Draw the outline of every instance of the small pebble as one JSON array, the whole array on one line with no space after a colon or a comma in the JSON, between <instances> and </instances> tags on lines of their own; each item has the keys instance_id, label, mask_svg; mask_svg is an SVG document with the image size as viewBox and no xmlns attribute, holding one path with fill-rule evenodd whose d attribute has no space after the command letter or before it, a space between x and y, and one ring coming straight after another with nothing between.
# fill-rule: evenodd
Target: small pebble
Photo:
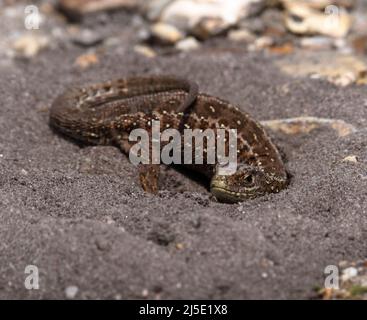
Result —
<instances>
[{"instance_id":1,"label":"small pebble","mask_svg":"<svg viewBox=\"0 0 367 320\"><path fill-rule=\"evenodd\" d=\"M19 38L13 42L12 46L13 48L18 54L27 58L30 58L35 56L38 54L40 50L48 46L49 42L48 38L41 36L28 35L24 35Z\"/></svg>"},{"instance_id":2,"label":"small pebble","mask_svg":"<svg viewBox=\"0 0 367 320\"><path fill-rule=\"evenodd\" d=\"M345 87L351 84L356 82L357 78L354 72L350 71L352 72L347 72L344 74L339 76L334 79L333 78L329 78L329 80L338 86Z\"/></svg>"},{"instance_id":3,"label":"small pebble","mask_svg":"<svg viewBox=\"0 0 367 320\"><path fill-rule=\"evenodd\" d=\"M122 295L121 294L117 294L114 296L115 300L121 300L122 299Z\"/></svg>"},{"instance_id":4,"label":"small pebble","mask_svg":"<svg viewBox=\"0 0 367 320\"><path fill-rule=\"evenodd\" d=\"M249 30L245 29L240 29L238 30L231 30L228 34L228 36L229 40L237 42L253 42L255 38L255 37Z\"/></svg>"},{"instance_id":5,"label":"small pebble","mask_svg":"<svg viewBox=\"0 0 367 320\"><path fill-rule=\"evenodd\" d=\"M74 299L76 296L79 290L77 286L68 286L65 290L65 294L67 299Z\"/></svg>"},{"instance_id":6,"label":"small pebble","mask_svg":"<svg viewBox=\"0 0 367 320\"><path fill-rule=\"evenodd\" d=\"M146 57L150 58L154 58L156 55L155 51L151 48L147 46L143 45L137 45L134 47L134 51Z\"/></svg>"},{"instance_id":7,"label":"small pebble","mask_svg":"<svg viewBox=\"0 0 367 320\"><path fill-rule=\"evenodd\" d=\"M255 40L254 43L249 45L248 48L249 51L255 51L264 49L270 47L274 42L273 38L266 36L262 36Z\"/></svg>"},{"instance_id":8,"label":"small pebble","mask_svg":"<svg viewBox=\"0 0 367 320\"><path fill-rule=\"evenodd\" d=\"M96 32L92 30L88 29L84 29L80 31L73 37L72 36L72 41L76 44L85 47L89 47L94 46L100 44L103 40L103 38Z\"/></svg>"},{"instance_id":9,"label":"small pebble","mask_svg":"<svg viewBox=\"0 0 367 320\"><path fill-rule=\"evenodd\" d=\"M178 250L182 250L184 247L185 246L181 243L177 243L176 246L176 247Z\"/></svg>"},{"instance_id":10,"label":"small pebble","mask_svg":"<svg viewBox=\"0 0 367 320\"><path fill-rule=\"evenodd\" d=\"M222 19L213 17L205 18L200 21L192 30L192 32L198 39L203 40L207 39L213 36L218 35L222 33L228 28L228 24L224 21Z\"/></svg>"},{"instance_id":11,"label":"small pebble","mask_svg":"<svg viewBox=\"0 0 367 320\"><path fill-rule=\"evenodd\" d=\"M353 267L350 267L348 268L344 270L343 269L342 276L342 281L347 281L354 277L358 275L358 271L357 269Z\"/></svg>"},{"instance_id":12,"label":"small pebble","mask_svg":"<svg viewBox=\"0 0 367 320\"><path fill-rule=\"evenodd\" d=\"M141 293L142 297L146 298L147 296L148 298L149 293L148 289L143 289L142 291L142 295Z\"/></svg>"},{"instance_id":13,"label":"small pebble","mask_svg":"<svg viewBox=\"0 0 367 320\"><path fill-rule=\"evenodd\" d=\"M345 162L349 162L356 163L358 162L357 156L353 155L351 155L346 157L341 161Z\"/></svg>"},{"instance_id":14,"label":"small pebble","mask_svg":"<svg viewBox=\"0 0 367 320\"><path fill-rule=\"evenodd\" d=\"M75 64L76 65L82 69L86 69L91 66L97 64L98 64L99 60L97 55L94 53L89 53L81 55L76 59Z\"/></svg>"},{"instance_id":15,"label":"small pebble","mask_svg":"<svg viewBox=\"0 0 367 320\"><path fill-rule=\"evenodd\" d=\"M174 44L179 41L184 37L182 32L180 31L175 27L171 25L163 23L155 23L151 28L151 32L154 37L163 43L168 44Z\"/></svg>"},{"instance_id":16,"label":"small pebble","mask_svg":"<svg viewBox=\"0 0 367 320\"><path fill-rule=\"evenodd\" d=\"M159 19L162 12L172 0L153 0L151 1L146 1L145 8L144 8L146 12L147 18L152 21L155 21Z\"/></svg>"},{"instance_id":17,"label":"small pebble","mask_svg":"<svg viewBox=\"0 0 367 320\"><path fill-rule=\"evenodd\" d=\"M183 51L189 51L197 49L200 47L200 43L193 37L188 37L178 42L175 46L178 50Z\"/></svg>"}]
</instances>

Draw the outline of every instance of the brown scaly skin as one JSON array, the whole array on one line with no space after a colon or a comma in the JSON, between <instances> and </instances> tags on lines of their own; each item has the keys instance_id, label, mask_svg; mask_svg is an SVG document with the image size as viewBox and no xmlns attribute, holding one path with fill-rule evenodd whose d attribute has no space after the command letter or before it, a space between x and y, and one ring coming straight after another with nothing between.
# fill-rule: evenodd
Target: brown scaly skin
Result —
<instances>
[{"instance_id":1,"label":"brown scaly skin","mask_svg":"<svg viewBox=\"0 0 367 320\"><path fill-rule=\"evenodd\" d=\"M134 143L127 140L132 129L142 128L150 132L152 120L160 120L161 131L171 128L182 130L187 129L237 129L237 171L231 176L217 175L218 165L184 165L190 168L205 174L211 181L211 192L219 200L225 202L239 202L273 192L278 192L286 187L288 181L286 171L278 151L261 126L248 115L229 103L215 97L199 93L196 84L183 79L165 76L153 76L149 77L138 77L111 81L82 88L75 88L68 90L56 99L51 107L50 118L50 126L70 137L85 143L98 144L113 144L118 146L127 154ZM150 164L139 166L140 179L143 189L149 192L156 193L158 189L159 165ZM206 159L204 148L204 159Z\"/></svg>"}]
</instances>

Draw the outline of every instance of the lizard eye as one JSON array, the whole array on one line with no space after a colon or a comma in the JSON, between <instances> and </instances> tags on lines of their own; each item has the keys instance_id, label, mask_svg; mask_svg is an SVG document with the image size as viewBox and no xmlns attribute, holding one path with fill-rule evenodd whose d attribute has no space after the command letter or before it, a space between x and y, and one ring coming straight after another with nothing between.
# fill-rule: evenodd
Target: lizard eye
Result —
<instances>
[{"instance_id":1,"label":"lizard eye","mask_svg":"<svg viewBox=\"0 0 367 320\"><path fill-rule=\"evenodd\" d=\"M250 174L246 176L244 180L245 185L248 186L253 186L255 181L255 179L253 175L251 174Z\"/></svg>"}]
</instances>

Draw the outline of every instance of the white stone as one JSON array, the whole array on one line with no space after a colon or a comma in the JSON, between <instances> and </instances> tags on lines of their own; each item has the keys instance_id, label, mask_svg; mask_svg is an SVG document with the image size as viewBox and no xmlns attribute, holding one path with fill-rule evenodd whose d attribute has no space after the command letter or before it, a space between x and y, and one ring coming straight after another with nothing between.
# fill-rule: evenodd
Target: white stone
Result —
<instances>
[{"instance_id":1,"label":"white stone","mask_svg":"<svg viewBox=\"0 0 367 320\"><path fill-rule=\"evenodd\" d=\"M222 22L229 26L237 23L241 19L246 17L261 8L264 3L264 0L177 0L168 5L161 13L160 20L167 23L176 25L179 29L190 30L201 21L208 18L218 18L224 21Z\"/></svg>"},{"instance_id":2,"label":"white stone","mask_svg":"<svg viewBox=\"0 0 367 320\"><path fill-rule=\"evenodd\" d=\"M179 41L179 40L183 39L184 36L182 32L180 32L177 28L172 25L167 24L163 23L156 23L151 27L151 31L154 36L163 42L173 44Z\"/></svg>"},{"instance_id":3,"label":"white stone","mask_svg":"<svg viewBox=\"0 0 367 320\"><path fill-rule=\"evenodd\" d=\"M14 41L12 45L13 49L19 54L21 55L29 58L34 56L37 55L40 50L48 46L49 42L48 38L44 36L42 36L26 34L27 35L23 35Z\"/></svg>"},{"instance_id":4,"label":"white stone","mask_svg":"<svg viewBox=\"0 0 367 320\"><path fill-rule=\"evenodd\" d=\"M233 41L238 42L252 42L255 38L254 34L252 34L249 30L245 29L241 29L237 30L231 30L228 34L228 38Z\"/></svg>"},{"instance_id":5,"label":"white stone","mask_svg":"<svg viewBox=\"0 0 367 320\"><path fill-rule=\"evenodd\" d=\"M348 162L357 163L358 161L357 156L353 155L350 155L346 157L343 159L343 162Z\"/></svg>"},{"instance_id":6,"label":"white stone","mask_svg":"<svg viewBox=\"0 0 367 320\"><path fill-rule=\"evenodd\" d=\"M188 37L180 41L176 44L176 48L181 51L189 51L197 49L200 47L200 43L193 37Z\"/></svg>"},{"instance_id":7,"label":"white stone","mask_svg":"<svg viewBox=\"0 0 367 320\"><path fill-rule=\"evenodd\" d=\"M65 294L67 299L74 299L76 296L79 290L77 286L68 286L65 290Z\"/></svg>"},{"instance_id":8,"label":"white stone","mask_svg":"<svg viewBox=\"0 0 367 320\"><path fill-rule=\"evenodd\" d=\"M358 271L357 269L353 267L349 267L349 268L343 270L341 279L343 280L341 281L347 281L354 277L358 275Z\"/></svg>"}]
</instances>

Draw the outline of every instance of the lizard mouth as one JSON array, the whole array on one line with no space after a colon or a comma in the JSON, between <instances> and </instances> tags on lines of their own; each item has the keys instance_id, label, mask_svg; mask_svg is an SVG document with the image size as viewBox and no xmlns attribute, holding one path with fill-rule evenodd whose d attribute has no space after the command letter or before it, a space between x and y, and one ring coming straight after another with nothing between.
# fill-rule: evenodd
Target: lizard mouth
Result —
<instances>
[{"instance_id":1,"label":"lizard mouth","mask_svg":"<svg viewBox=\"0 0 367 320\"><path fill-rule=\"evenodd\" d=\"M227 186L224 181L215 179L211 182L210 189L211 193L221 202L232 203L236 203L241 202L252 199L256 197L256 194L249 192L248 193L242 192L231 191Z\"/></svg>"},{"instance_id":2,"label":"lizard mouth","mask_svg":"<svg viewBox=\"0 0 367 320\"><path fill-rule=\"evenodd\" d=\"M222 202L231 203L235 203L243 201L247 199L246 194L229 190L228 187L224 181L220 179L213 179L211 182L210 189L211 193L216 197L218 201Z\"/></svg>"},{"instance_id":3,"label":"lizard mouth","mask_svg":"<svg viewBox=\"0 0 367 320\"><path fill-rule=\"evenodd\" d=\"M234 192L230 191L227 189L217 186L211 186L211 193L221 202L231 203L235 203L240 202L245 200L243 196L239 193Z\"/></svg>"}]
</instances>

